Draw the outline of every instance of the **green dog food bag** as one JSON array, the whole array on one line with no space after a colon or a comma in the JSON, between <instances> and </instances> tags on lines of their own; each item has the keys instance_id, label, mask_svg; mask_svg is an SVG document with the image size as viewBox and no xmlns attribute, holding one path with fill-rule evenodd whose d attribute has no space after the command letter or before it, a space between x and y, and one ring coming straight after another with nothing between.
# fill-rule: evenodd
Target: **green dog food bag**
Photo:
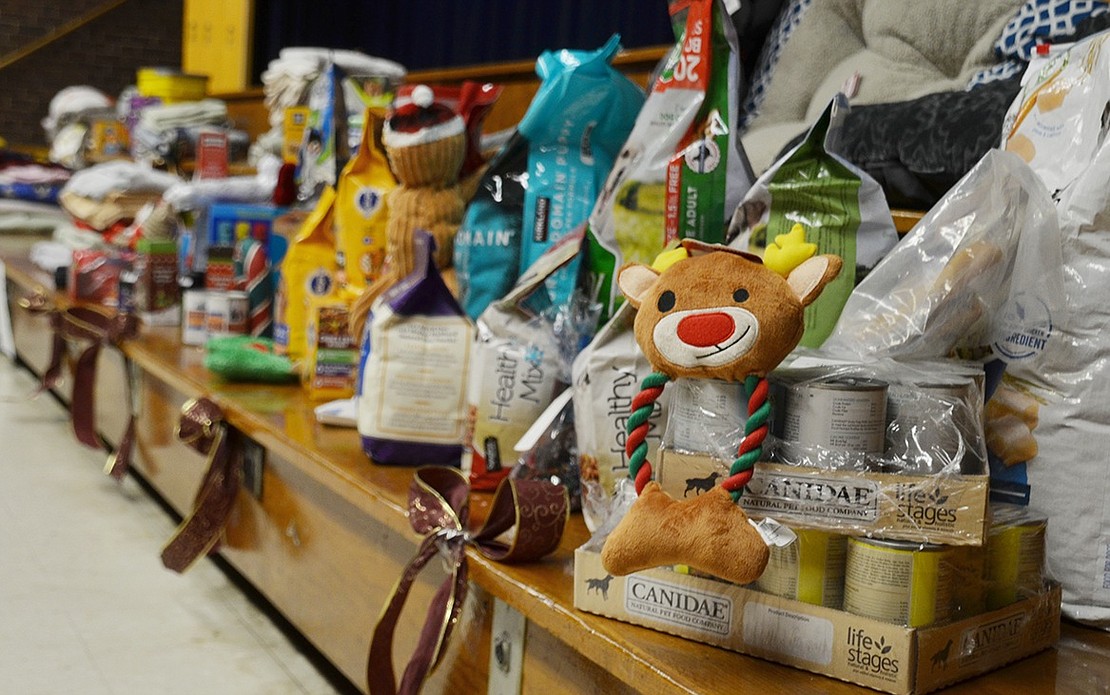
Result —
<instances>
[{"instance_id":1,"label":"green dog food bag","mask_svg":"<svg viewBox=\"0 0 1110 695\"><path fill-rule=\"evenodd\" d=\"M799 144L768 169L752 186L735 212L729 231L730 244L761 256L766 264L779 272L775 256L789 256L791 244L816 244L815 254L835 254L843 260L843 270L805 311L805 331L800 346L818 348L831 333L853 289L899 241L886 199L879 184L868 174L835 154L836 140L848 107L846 96L838 94Z\"/></svg>"},{"instance_id":2,"label":"green dog food bag","mask_svg":"<svg viewBox=\"0 0 1110 695\"><path fill-rule=\"evenodd\" d=\"M754 178L741 145L736 123L740 90L740 71L736 24L741 5L723 0L673 0L668 6L677 39L589 216L586 253L587 272L578 279L584 290L602 304L601 321L611 315L621 298L613 280L615 269L628 262L650 263L667 242L687 237L714 243L723 242L729 218Z\"/></svg>"}]
</instances>

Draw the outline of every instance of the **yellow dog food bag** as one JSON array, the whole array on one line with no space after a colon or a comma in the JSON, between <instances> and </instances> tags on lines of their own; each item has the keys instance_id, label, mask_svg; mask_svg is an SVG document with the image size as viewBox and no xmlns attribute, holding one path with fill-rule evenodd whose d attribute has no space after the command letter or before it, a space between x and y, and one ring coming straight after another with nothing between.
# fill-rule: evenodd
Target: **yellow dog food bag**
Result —
<instances>
[{"instance_id":1,"label":"yellow dog food bag","mask_svg":"<svg viewBox=\"0 0 1110 695\"><path fill-rule=\"evenodd\" d=\"M343 170L337 183L336 198L335 224L340 267L345 271L346 283L354 289L363 289L381 274L385 258L385 232L388 213L385 201L386 193L397 186L381 143L381 137L384 115L372 109L367 109L359 150Z\"/></svg>"},{"instance_id":2,"label":"yellow dog food bag","mask_svg":"<svg viewBox=\"0 0 1110 695\"><path fill-rule=\"evenodd\" d=\"M336 197L334 189L326 187L316 206L292 242L282 263L276 303L274 336L276 352L287 355L295 362L305 357L307 350L306 328L308 321L308 302L310 297L325 297L334 292L338 270L335 239L332 229Z\"/></svg>"}]
</instances>

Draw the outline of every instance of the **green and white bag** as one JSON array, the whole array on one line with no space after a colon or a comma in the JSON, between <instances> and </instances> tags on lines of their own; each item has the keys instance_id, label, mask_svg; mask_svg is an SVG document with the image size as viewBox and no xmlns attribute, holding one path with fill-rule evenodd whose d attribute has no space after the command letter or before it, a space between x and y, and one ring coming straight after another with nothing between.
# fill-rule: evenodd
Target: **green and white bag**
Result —
<instances>
[{"instance_id":1,"label":"green and white bag","mask_svg":"<svg viewBox=\"0 0 1110 695\"><path fill-rule=\"evenodd\" d=\"M879 184L868 174L836 154L836 140L848 107L846 98L838 93L800 143L778 161L755 182L736 211L729 231L730 245L760 255L768 265L767 246L784 243L780 236L789 234L800 223L805 242L817 244L816 254L834 254L842 259L844 269L805 310L805 331L800 346L818 348L831 333L852 290L899 241L886 199Z\"/></svg>"}]
</instances>

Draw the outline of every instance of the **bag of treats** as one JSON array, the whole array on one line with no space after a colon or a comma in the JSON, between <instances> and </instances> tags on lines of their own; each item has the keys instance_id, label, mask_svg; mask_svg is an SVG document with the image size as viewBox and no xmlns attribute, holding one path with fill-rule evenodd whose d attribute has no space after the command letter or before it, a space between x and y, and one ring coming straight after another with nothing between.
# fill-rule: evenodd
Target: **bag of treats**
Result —
<instances>
[{"instance_id":1,"label":"bag of treats","mask_svg":"<svg viewBox=\"0 0 1110 695\"><path fill-rule=\"evenodd\" d=\"M990 345L1008 336L1002 313L1010 298L1021 291L1021 283L1042 280L1041 302L1054 303L1059 299L1060 250L1050 201L1043 187L1016 157L993 149L925 216L852 292L831 335L820 348L822 353L851 360L889 358L900 360L943 359L957 353L977 358L986 353Z\"/></svg>"},{"instance_id":2,"label":"bag of treats","mask_svg":"<svg viewBox=\"0 0 1110 695\"><path fill-rule=\"evenodd\" d=\"M306 345L308 350L301 371L302 385L311 401L332 400L352 397L357 375L359 351L357 341L349 329L349 315L354 296L348 291L340 291L325 297L315 297L310 300L307 310Z\"/></svg>"}]
</instances>

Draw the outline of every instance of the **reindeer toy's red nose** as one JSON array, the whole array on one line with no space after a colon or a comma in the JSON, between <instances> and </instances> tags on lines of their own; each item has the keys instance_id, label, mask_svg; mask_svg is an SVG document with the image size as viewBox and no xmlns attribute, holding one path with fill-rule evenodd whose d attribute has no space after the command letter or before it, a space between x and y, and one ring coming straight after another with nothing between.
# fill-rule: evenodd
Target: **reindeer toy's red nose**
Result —
<instances>
[{"instance_id":1,"label":"reindeer toy's red nose","mask_svg":"<svg viewBox=\"0 0 1110 695\"><path fill-rule=\"evenodd\" d=\"M677 336L682 342L695 347L709 347L723 343L731 337L735 331L735 323L732 317L722 312L708 312L691 315L683 318L679 323L676 330Z\"/></svg>"}]
</instances>

